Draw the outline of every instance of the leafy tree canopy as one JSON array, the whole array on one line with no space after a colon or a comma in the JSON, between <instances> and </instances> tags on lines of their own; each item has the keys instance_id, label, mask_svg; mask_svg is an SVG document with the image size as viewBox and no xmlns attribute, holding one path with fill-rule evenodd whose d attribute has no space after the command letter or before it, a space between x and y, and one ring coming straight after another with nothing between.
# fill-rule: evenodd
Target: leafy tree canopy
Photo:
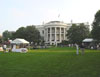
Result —
<instances>
[{"instance_id":1,"label":"leafy tree canopy","mask_svg":"<svg viewBox=\"0 0 100 77\"><path fill-rule=\"evenodd\" d=\"M92 25L93 27L91 28L93 28L91 32L93 38L98 41L100 42L100 10L96 12L98 13L95 14L95 17Z\"/></svg>"},{"instance_id":2,"label":"leafy tree canopy","mask_svg":"<svg viewBox=\"0 0 100 77\"><path fill-rule=\"evenodd\" d=\"M82 24L78 25L77 24L73 24L69 29L67 32L67 36L70 42L73 43L81 43L83 39L87 38L89 35L89 29L85 26L87 25Z\"/></svg>"},{"instance_id":3,"label":"leafy tree canopy","mask_svg":"<svg viewBox=\"0 0 100 77\"><path fill-rule=\"evenodd\" d=\"M39 31L38 31L34 25L30 25L30 26L25 27L27 28L23 27L20 28L16 31L15 36L17 38L21 38L25 39L30 42L35 42L33 43L38 42L39 42L41 38L40 35Z\"/></svg>"},{"instance_id":4,"label":"leafy tree canopy","mask_svg":"<svg viewBox=\"0 0 100 77\"><path fill-rule=\"evenodd\" d=\"M3 41L8 41L8 39L12 39L13 37L13 33L15 33L7 30L3 32Z\"/></svg>"}]
</instances>

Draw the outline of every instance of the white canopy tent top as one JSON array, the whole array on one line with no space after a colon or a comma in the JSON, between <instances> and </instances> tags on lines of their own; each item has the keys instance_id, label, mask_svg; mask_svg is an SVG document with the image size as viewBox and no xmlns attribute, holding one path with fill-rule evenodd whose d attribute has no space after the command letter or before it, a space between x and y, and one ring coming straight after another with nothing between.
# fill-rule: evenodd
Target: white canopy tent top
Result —
<instances>
[{"instance_id":1,"label":"white canopy tent top","mask_svg":"<svg viewBox=\"0 0 100 77\"><path fill-rule=\"evenodd\" d=\"M91 38L87 38L82 41L84 42L92 42L94 40Z\"/></svg>"},{"instance_id":2,"label":"white canopy tent top","mask_svg":"<svg viewBox=\"0 0 100 77\"><path fill-rule=\"evenodd\" d=\"M29 44L29 42L24 39L20 39L18 38L16 39L12 41L11 40L11 44Z\"/></svg>"}]
</instances>

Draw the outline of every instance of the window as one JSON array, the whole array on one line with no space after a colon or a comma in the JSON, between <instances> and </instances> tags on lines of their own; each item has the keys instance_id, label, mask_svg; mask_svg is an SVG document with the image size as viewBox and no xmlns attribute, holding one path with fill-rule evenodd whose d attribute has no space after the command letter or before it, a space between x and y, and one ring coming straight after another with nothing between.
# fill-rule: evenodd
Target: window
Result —
<instances>
[{"instance_id":1,"label":"window","mask_svg":"<svg viewBox=\"0 0 100 77\"><path fill-rule=\"evenodd\" d=\"M42 34L44 34L44 30L42 30Z\"/></svg>"}]
</instances>

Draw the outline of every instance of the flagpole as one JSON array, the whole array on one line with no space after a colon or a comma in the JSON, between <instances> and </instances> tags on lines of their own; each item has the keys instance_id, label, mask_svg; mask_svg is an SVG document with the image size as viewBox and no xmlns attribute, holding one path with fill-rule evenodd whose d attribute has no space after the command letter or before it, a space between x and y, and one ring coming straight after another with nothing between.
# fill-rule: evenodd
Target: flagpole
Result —
<instances>
[{"instance_id":1,"label":"flagpole","mask_svg":"<svg viewBox=\"0 0 100 77\"><path fill-rule=\"evenodd\" d=\"M60 17L60 14L58 14L58 21Z\"/></svg>"}]
</instances>

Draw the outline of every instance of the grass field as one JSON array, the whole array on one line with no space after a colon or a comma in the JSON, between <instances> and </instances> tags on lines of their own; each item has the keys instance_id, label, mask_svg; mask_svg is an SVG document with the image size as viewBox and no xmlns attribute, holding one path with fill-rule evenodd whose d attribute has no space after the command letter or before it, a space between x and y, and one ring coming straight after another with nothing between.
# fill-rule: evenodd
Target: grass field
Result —
<instances>
[{"instance_id":1,"label":"grass field","mask_svg":"<svg viewBox=\"0 0 100 77\"><path fill-rule=\"evenodd\" d=\"M55 48L43 49L31 50L27 53L6 53L0 52L0 77L100 77L100 51L98 50L85 50L85 55L80 55L82 54L76 55L76 49L74 48L69 48L63 47L65 48Z\"/></svg>"}]
</instances>

